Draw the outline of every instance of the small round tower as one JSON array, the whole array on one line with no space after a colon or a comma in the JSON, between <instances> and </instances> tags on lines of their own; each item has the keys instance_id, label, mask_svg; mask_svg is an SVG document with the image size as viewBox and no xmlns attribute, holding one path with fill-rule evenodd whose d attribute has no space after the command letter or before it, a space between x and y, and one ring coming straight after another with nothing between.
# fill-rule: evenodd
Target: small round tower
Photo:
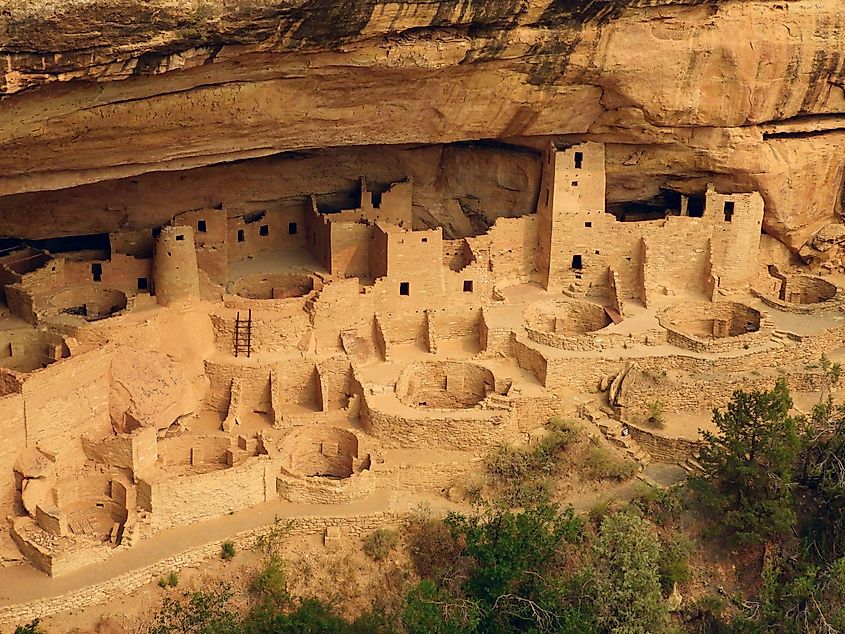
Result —
<instances>
[{"instance_id":1,"label":"small round tower","mask_svg":"<svg viewBox=\"0 0 845 634\"><path fill-rule=\"evenodd\" d=\"M165 305L191 298L200 298L198 269L193 230L188 226L163 226L156 241L153 272L154 292L159 304Z\"/></svg>"}]
</instances>

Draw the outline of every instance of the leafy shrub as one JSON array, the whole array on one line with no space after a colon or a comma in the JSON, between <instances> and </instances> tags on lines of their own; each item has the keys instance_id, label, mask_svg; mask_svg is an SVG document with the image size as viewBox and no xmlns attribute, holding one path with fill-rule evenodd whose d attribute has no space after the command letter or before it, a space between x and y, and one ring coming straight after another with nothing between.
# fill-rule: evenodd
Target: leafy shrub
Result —
<instances>
[{"instance_id":1,"label":"leafy shrub","mask_svg":"<svg viewBox=\"0 0 845 634\"><path fill-rule=\"evenodd\" d=\"M659 401L654 401L646 404L647 410L647 416L645 421L649 426L657 429L661 429L665 428L665 417L662 403Z\"/></svg>"},{"instance_id":2,"label":"leafy shrub","mask_svg":"<svg viewBox=\"0 0 845 634\"><path fill-rule=\"evenodd\" d=\"M662 597L658 568L661 548L653 529L640 516L625 512L617 512L606 517L601 526L599 535L593 545L593 575L596 605L603 631L618 632L659 632L666 622L667 612Z\"/></svg>"},{"instance_id":3,"label":"leafy shrub","mask_svg":"<svg viewBox=\"0 0 845 634\"><path fill-rule=\"evenodd\" d=\"M179 580L178 573L175 571L171 571L167 576L159 578L158 583L159 587L163 588L172 587L177 587Z\"/></svg>"},{"instance_id":4,"label":"leafy shrub","mask_svg":"<svg viewBox=\"0 0 845 634\"><path fill-rule=\"evenodd\" d=\"M234 542L230 540L227 540L222 543L221 548L221 558L224 560L231 560L235 556L236 550Z\"/></svg>"},{"instance_id":5,"label":"leafy shrub","mask_svg":"<svg viewBox=\"0 0 845 634\"><path fill-rule=\"evenodd\" d=\"M380 561L384 559L391 553L398 543L399 537L398 532L391 529L380 528L375 530L364 539L363 548L366 555L375 561Z\"/></svg>"},{"instance_id":6,"label":"leafy shrub","mask_svg":"<svg viewBox=\"0 0 845 634\"><path fill-rule=\"evenodd\" d=\"M232 593L228 585L220 584L209 589L184 594L181 598L165 597L148 630L148 634L201 633L219 633L236 631L237 614L229 605Z\"/></svg>"},{"instance_id":7,"label":"leafy shrub","mask_svg":"<svg viewBox=\"0 0 845 634\"><path fill-rule=\"evenodd\" d=\"M485 467L490 483L496 491L498 497L509 506L526 506L545 503L550 500L553 488L551 477L559 472L561 465L561 455L579 435L573 424L563 419L552 418L546 426L546 435L533 444L526 447L500 446L488 456Z\"/></svg>"},{"instance_id":8,"label":"leafy shrub","mask_svg":"<svg viewBox=\"0 0 845 634\"><path fill-rule=\"evenodd\" d=\"M252 578L251 589L264 601L277 605L281 605L287 602L289 598L284 561L277 555L269 555L256 575Z\"/></svg>"},{"instance_id":9,"label":"leafy shrub","mask_svg":"<svg viewBox=\"0 0 845 634\"><path fill-rule=\"evenodd\" d=\"M636 494L631 503L650 519L659 525L664 526L678 520L683 507L680 497L675 489L665 489L654 487L642 483L637 487Z\"/></svg>"},{"instance_id":10,"label":"leafy shrub","mask_svg":"<svg viewBox=\"0 0 845 634\"><path fill-rule=\"evenodd\" d=\"M673 537L663 542L660 553L659 568L660 584L664 591L671 591L675 583L688 581L690 577L689 557L693 550L693 545L690 539L681 534Z\"/></svg>"},{"instance_id":11,"label":"leafy shrub","mask_svg":"<svg viewBox=\"0 0 845 634\"><path fill-rule=\"evenodd\" d=\"M255 550L267 556L277 555L280 551L284 537L288 534L292 525L291 520L283 525L279 516L276 516L272 526L268 531L257 538L254 547Z\"/></svg>"},{"instance_id":12,"label":"leafy shrub","mask_svg":"<svg viewBox=\"0 0 845 634\"><path fill-rule=\"evenodd\" d=\"M424 578L438 579L453 567L460 553L460 545L454 537L448 527L441 521L424 516L417 516L411 521L406 530L408 552L417 574Z\"/></svg>"},{"instance_id":13,"label":"leafy shrub","mask_svg":"<svg viewBox=\"0 0 845 634\"><path fill-rule=\"evenodd\" d=\"M590 445L584 465L585 469L584 473L591 480L626 480L634 476L638 468L637 464L632 460L617 457L606 447L595 442Z\"/></svg>"},{"instance_id":14,"label":"leafy shrub","mask_svg":"<svg viewBox=\"0 0 845 634\"><path fill-rule=\"evenodd\" d=\"M36 618L29 623L25 625L17 625L14 631L14 634L45 634L44 630L40 626L40 619Z\"/></svg>"}]
</instances>

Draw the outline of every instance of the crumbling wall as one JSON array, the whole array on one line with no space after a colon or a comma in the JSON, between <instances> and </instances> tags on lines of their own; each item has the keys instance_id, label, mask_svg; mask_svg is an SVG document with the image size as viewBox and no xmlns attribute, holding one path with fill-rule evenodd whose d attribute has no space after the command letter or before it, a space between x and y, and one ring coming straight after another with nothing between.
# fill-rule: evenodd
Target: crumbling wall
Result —
<instances>
[{"instance_id":1,"label":"crumbling wall","mask_svg":"<svg viewBox=\"0 0 845 634\"><path fill-rule=\"evenodd\" d=\"M0 452L0 509L12 509L15 489L15 483L13 468L18 455L26 446L26 428L24 412L24 398L22 394L8 394L0 398ZM6 530L5 524L0 526L0 530Z\"/></svg>"},{"instance_id":2,"label":"crumbling wall","mask_svg":"<svg viewBox=\"0 0 845 634\"><path fill-rule=\"evenodd\" d=\"M81 463L84 459L80 437L85 434L93 438L101 438L112 433L109 408L111 348L100 348L74 357L63 363L57 363L31 375L24 383L22 391L26 409L27 445L37 445L60 456L59 465L72 465Z\"/></svg>"},{"instance_id":3,"label":"crumbling wall","mask_svg":"<svg viewBox=\"0 0 845 634\"><path fill-rule=\"evenodd\" d=\"M489 238L492 275L498 285L502 286L529 281L536 272L538 252L538 214L532 214L513 218L498 218L487 234Z\"/></svg>"},{"instance_id":4,"label":"crumbling wall","mask_svg":"<svg viewBox=\"0 0 845 634\"><path fill-rule=\"evenodd\" d=\"M269 413L271 404L270 385L270 372L269 368L250 365L245 365L205 360L205 373L209 380L209 388L205 405L223 415L227 413L230 399L232 379L236 377L241 379L243 386L243 402L246 407L256 408Z\"/></svg>"}]
</instances>

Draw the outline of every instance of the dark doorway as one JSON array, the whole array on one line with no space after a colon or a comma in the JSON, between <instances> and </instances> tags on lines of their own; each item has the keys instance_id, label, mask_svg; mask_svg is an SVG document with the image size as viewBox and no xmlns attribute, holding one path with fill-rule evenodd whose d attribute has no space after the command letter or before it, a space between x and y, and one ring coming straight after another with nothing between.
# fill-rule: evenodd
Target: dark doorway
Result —
<instances>
[{"instance_id":1,"label":"dark doorway","mask_svg":"<svg viewBox=\"0 0 845 634\"><path fill-rule=\"evenodd\" d=\"M298 223L292 222L288 224L288 231L289 235L296 235L298 231L297 224Z\"/></svg>"},{"instance_id":2,"label":"dark doorway","mask_svg":"<svg viewBox=\"0 0 845 634\"><path fill-rule=\"evenodd\" d=\"M243 229L238 229L237 232L237 241L240 242L244 242L245 240L245 234Z\"/></svg>"},{"instance_id":3,"label":"dark doorway","mask_svg":"<svg viewBox=\"0 0 845 634\"><path fill-rule=\"evenodd\" d=\"M201 233L203 233L207 232L207 228L206 221L204 220L198 220L197 225L197 231Z\"/></svg>"},{"instance_id":4,"label":"dark doorway","mask_svg":"<svg viewBox=\"0 0 845 634\"><path fill-rule=\"evenodd\" d=\"M579 253L575 255L573 255L571 268L576 270L580 270L583 268L582 257Z\"/></svg>"},{"instance_id":5,"label":"dark doorway","mask_svg":"<svg viewBox=\"0 0 845 634\"><path fill-rule=\"evenodd\" d=\"M735 203L732 201L726 201L724 204L724 220L727 222L731 222L735 209Z\"/></svg>"},{"instance_id":6,"label":"dark doorway","mask_svg":"<svg viewBox=\"0 0 845 634\"><path fill-rule=\"evenodd\" d=\"M262 236L268 236L269 234L269 226L267 225L260 225L259 230L259 235Z\"/></svg>"},{"instance_id":7,"label":"dark doorway","mask_svg":"<svg viewBox=\"0 0 845 634\"><path fill-rule=\"evenodd\" d=\"M581 152L575 152L574 157L575 165L575 169L581 169L583 164L583 153Z\"/></svg>"},{"instance_id":8,"label":"dark doorway","mask_svg":"<svg viewBox=\"0 0 845 634\"><path fill-rule=\"evenodd\" d=\"M91 268L92 277L93 281L98 282L102 280L102 263L92 263Z\"/></svg>"},{"instance_id":9,"label":"dark doorway","mask_svg":"<svg viewBox=\"0 0 845 634\"><path fill-rule=\"evenodd\" d=\"M705 204L705 195L691 195L688 199L688 216L696 218L701 218L704 216Z\"/></svg>"},{"instance_id":10,"label":"dark doorway","mask_svg":"<svg viewBox=\"0 0 845 634\"><path fill-rule=\"evenodd\" d=\"M147 290L148 288L148 278L144 277L139 277L141 278L137 278L137 286L138 290Z\"/></svg>"},{"instance_id":11,"label":"dark doorway","mask_svg":"<svg viewBox=\"0 0 845 634\"><path fill-rule=\"evenodd\" d=\"M401 282L400 285L400 296L409 296L410 294L410 286L409 282Z\"/></svg>"}]
</instances>

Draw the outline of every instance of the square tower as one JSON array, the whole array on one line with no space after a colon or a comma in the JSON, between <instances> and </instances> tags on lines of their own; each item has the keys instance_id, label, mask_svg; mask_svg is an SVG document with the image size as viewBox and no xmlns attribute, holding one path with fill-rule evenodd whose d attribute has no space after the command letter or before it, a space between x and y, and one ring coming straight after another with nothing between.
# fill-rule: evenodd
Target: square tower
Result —
<instances>
[{"instance_id":1,"label":"square tower","mask_svg":"<svg viewBox=\"0 0 845 634\"><path fill-rule=\"evenodd\" d=\"M542 181L538 206L538 268L543 286L549 290L558 290L580 277L582 270L588 266L589 254L585 253L576 245L583 243L583 233L591 228L593 219L603 220L605 211L606 180L604 144L590 142L559 149L554 143L550 144L544 160Z\"/></svg>"}]
</instances>

